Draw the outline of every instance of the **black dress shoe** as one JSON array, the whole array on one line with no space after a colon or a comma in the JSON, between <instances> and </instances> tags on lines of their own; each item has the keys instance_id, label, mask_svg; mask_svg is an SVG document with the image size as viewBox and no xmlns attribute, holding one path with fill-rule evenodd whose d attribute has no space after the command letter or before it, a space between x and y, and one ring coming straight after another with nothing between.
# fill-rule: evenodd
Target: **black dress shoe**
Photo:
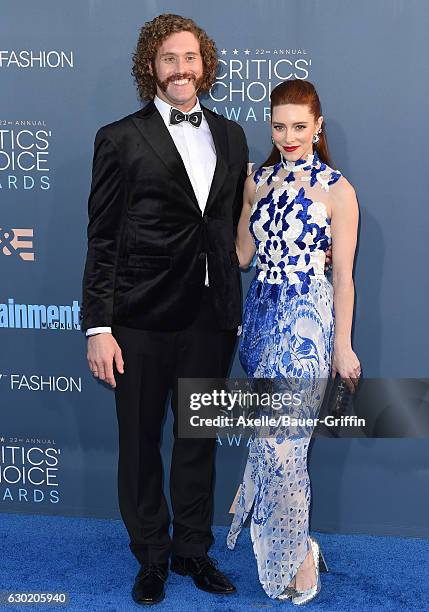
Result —
<instances>
[{"instance_id":1,"label":"black dress shoe","mask_svg":"<svg viewBox=\"0 0 429 612\"><path fill-rule=\"evenodd\" d=\"M168 575L168 563L163 564L152 564L142 565L136 577L132 592L132 598L137 604L146 605L156 604L162 601L165 597L164 584Z\"/></svg>"},{"instance_id":2,"label":"black dress shoe","mask_svg":"<svg viewBox=\"0 0 429 612\"><path fill-rule=\"evenodd\" d=\"M207 556L195 557L187 558L178 556L174 556L171 561L170 570L181 575L187 575L191 576L196 586L204 591L217 594L228 594L236 592L235 586L217 569L217 562L213 559Z\"/></svg>"}]
</instances>

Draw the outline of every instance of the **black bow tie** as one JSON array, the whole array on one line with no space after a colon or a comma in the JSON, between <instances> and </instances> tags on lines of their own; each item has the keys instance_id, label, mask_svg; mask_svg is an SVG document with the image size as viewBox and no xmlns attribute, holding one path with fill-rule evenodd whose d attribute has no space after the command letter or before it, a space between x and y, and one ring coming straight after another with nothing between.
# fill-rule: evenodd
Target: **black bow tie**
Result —
<instances>
[{"instance_id":1,"label":"black bow tie","mask_svg":"<svg viewBox=\"0 0 429 612\"><path fill-rule=\"evenodd\" d=\"M202 119L202 111L196 111L189 114L182 113L179 109L171 108L170 112L170 116L169 125L177 125L183 122L183 121L187 121L195 127L197 128L201 125Z\"/></svg>"}]
</instances>

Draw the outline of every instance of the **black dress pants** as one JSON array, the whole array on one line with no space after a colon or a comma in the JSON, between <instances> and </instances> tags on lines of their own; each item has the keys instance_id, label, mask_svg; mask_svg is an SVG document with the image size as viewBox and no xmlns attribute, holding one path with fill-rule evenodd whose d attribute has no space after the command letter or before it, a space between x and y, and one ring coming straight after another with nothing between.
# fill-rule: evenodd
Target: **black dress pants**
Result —
<instances>
[{"instance_id":1,"label":"black dress pants","mask_svg":"<svg viewBox=\"0 0 429 612\"><path fill-rule=\"evenodd\" d=\"M210 290L205 288L198 317L189 327L178 331L153 331L114 326L112 332L122 350L125 371L123 375L116 373L117 386L115 391L119 433L118 489L120 511L130 537L130 548L140 563L165 563L172 552L185 557L199 556L206 553L213 541L212 529L214 464L216 439L187 439L178 437L177 378L222 377L227 376L236 339L236 331L218 330L210 299ZM161 432L166 406L171 391L174 420L174 442L171 460L170 492L173 515L173 534L171 539L169 534L170 518L168 507L163 491L163 472L160 451Z\"/></svg>"}]
</instances>

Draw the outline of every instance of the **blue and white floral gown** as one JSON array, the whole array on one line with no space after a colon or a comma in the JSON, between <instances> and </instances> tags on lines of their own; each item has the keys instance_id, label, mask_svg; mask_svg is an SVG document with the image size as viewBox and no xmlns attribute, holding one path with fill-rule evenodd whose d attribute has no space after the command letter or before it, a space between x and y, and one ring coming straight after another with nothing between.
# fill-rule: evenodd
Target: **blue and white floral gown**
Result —
<instances>
[{"instance_id":1,"label":"blue and white floral gown","mask_svg":"<svg viewBox=\"0 0 429 612\"><path fill-rule=\"evenodd\" d=\"M331 243L330 220L327 213L331 188L342 175L326 165L315 154L294 162L283 160L276 165L262 168L255 173L256 194L250 217L250 230L255 240L257 251L256 275L251 284L245 303L240 359L248 377L290 380L291 388L299 380L302 403L292 416L316 418L319 411L331 365L334 328L333 287L324 274L325 252ZM252 511L250 531L261 584L268 595L274 599L285 590L309 551L308 524L310 485L307 469L307 451L312 431L308 426L291 430L284 428L273 437L254 437L249 448L249 454L227 542L228 547L232 549L248 515Z\"/></svg>"}]
</instances>

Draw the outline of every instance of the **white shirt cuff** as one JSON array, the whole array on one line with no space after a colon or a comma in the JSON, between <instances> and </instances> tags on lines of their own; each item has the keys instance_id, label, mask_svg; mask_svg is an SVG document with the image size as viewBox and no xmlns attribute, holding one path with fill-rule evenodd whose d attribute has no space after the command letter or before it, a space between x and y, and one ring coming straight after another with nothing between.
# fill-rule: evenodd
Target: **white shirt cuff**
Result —
<instances>
[{"instance_id":1,"label":"white shirt cuff","mask_svg":"<svg viewBox=\"0 0 429 612\"><path fill-rule=\"evenodd\" d=\"M112 333L111 327L97 327L93 328L89 328L86 332L86 336L90 336L101 333Z\"/></svg>"}]
</instances>

